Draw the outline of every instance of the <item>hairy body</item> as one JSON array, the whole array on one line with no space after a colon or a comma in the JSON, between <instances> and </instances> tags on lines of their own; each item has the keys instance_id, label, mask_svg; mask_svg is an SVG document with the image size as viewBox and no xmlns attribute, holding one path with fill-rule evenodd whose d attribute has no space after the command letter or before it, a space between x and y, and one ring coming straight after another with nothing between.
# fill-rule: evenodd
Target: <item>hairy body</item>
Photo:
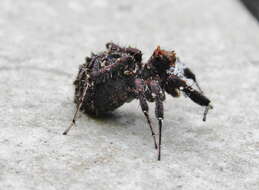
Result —
<instances>
[{"instance_id":1,"label":"hairy body","mask_svg":"<svg viewBox=\"0 0 259 190\"><path fill-rule=\"evenodd\" d=\"M86 63L80 65L79 71L76 80L74 81L75 89L75 96L74 100L77 105L77 110L71 124L63 134L67 134L70 129L75 123L79 110L88 113L98 115L114 110L121 106L126 102L129 102L134 99L138 99L143 112L149 125L154 140L155 148L158 148L158 161L161 157L161 145L162 123L164 116L163 102L165 99L165 92L175 97L179 97L181 91L193 101L198 104L205 107L203 120L205 121L208 110L212 108L210 101L202 92L196 80L194 73L179 60L174 51L161 50L159 45L154 51L149 60L145 63L142 62L142 52L136 48L126 47L121 47L113 43L106 43L107 50L98 54L94 54L86 58ZM155 102L155 113L159 126L159 141L157 146L156 139L149 116L149 110L147 102ZM192 86L187 84L188 79L197 85L198 90L195 90Z\"/></svg>"}]
</instances>

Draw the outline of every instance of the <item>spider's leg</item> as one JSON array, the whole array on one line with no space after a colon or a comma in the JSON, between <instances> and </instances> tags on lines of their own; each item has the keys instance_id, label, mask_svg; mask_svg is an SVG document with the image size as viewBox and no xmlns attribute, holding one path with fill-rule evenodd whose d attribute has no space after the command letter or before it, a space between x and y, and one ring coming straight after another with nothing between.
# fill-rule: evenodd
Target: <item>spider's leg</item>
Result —
<instances>
[{"instance_id":1,"label":"spider's leg","mask_svg":"<svg viewBox=\"0 0 259 190\"><path fill-rule=\"evenodd\" d=\"M114 43L110 42L106 44L106 48L109 50L114 51L119 51L124 53L128 53L132 55L140 53L141 55L141 51L135 48L129 47L121 47L118 45Z\"/></svg>"},{"instance_id":2,"label":"spider's leg","mask_svg":"<svg viewBox=\"0 0 259 190\"><path fill-rule=\"evenodd\" d=\"M198 83L195 75L191 70L190 68L186 67L186 65L182 62L180 60L178 56L176 59L176 64L180 69L181 67L180 71L181 70L183 75L188 79L190 79L194 82L198 89L199 89L200 93L204 93L203 92Z\"/></svg>"},{"instance_id":3,"label":"spider's leg","mask_svg":"<svg viewBox=\"0 0 259 190\"><path fill-rule=\"evenodd\" d=\"M203 121L206 121L206 117L209 109L213 109L213 107L210 103L210 100L205 96L201 93L197 91L191 87L189 86L187 86L182 89L182 90L188 97L196 103L202 106L205 106L205 110L203 116Z\"/></svg>"},{"instance_id":4,"label":"spider's leg","mask_svg":"<svg viewBox=\"0 0 259 190\"><path fill-rule=\"evenodd\" d=\"M75 92L74 101L77 105L79 99L80 99L81 94L82 95L85 84L85 81L87 73L88 67L83 64L79 66L79 71L77 76L74 82L73 83L75 86Z\"/></svg>"},{"instance_id":5,"label":"spider's leg","mask_svg":"<svg viewBox=\"0 0 259 190\"><path fill-rule=\"evenodd\" d=\"M77 104L77 108L71 123L67 129L63 132L63 135L67 135L67 134L72 127L76 125L75 124L78 114L86 95L86 93L90 85L89 85L88 81L85 81L85 84L83 89L83 93L79 99L79 102Z\"/></svg>"},{"instance_id":6,"label":"spider's leg","mask_svg":"<svg viewBox=\"0 0 259 190\"><path fill-rule=\"evenodd\" d=\"M145 116L151 131L151 133L153 137L155 148L156 149L157 149L157 145L154 131L152 125L149 115L148 111L149 109L145 95L144 89L145 91L145 85L143 80L141 79L135 79L135 94L136 96L139 100L140 105L143 112Z\"/></svg>"},{"instance_id":7,"label":"spider's leg","mask_svg":"<svg viewBox=\"0 0 259 190\"><path fill-rule=\"evenodd\" d=\"M184 76L189 79L192 79L199 90L201 94L202 93L203 95L203 92L199 85L199 83L198 83L195 75L191 70L191 69L187 67L187 68L184 69Z\"/></svg>"},{"instance_id":8,"label":"spider's leg","mask_svg":"<svg viewBox=\"0 0 259 190\"><path fill-rule=\"evenodd\" d=\"M90 74L90 80L94 82L96 84L104 83L109 79L115 76L124 71L132 64L134 64L133 59L131 56L125 56L120 58L116 60L116 62L107 66L105 66L97 71L92 71Z\"/></svg>"},{"instance_id":9,"label":"spider's leg","mask_svg":"<svg viewBox=\"0 0 259 190\"><path fill-rule=\"evenodd\" d=\"M198 104L202 106L205 106L205 109L203 117L203 121L206 121L206 116L208 112L208 110L213 108L211 104L210 103L211 101L204 95L200 92L187 85L186 82L175 75L171 75L167 78L167 82L165 86L166 91L169 92L170 87L171 88L175 88L179 89L185 93L191 100Z\"/></svg>"},{"instance_id":10,"label":"spider's leg","mask_svg":"<svg viewBox=\"0 0 259 190\"><path fill-rule=\"evenodd\" d=\"M77 103L80 98L81 94L82 96L84 86L85 84L86 75L89 74L89 71L96 71L100 70L101 64L100 60L101 58L102 57L92 54L92 57L86 57L86 63L83 64L79 66L79 71L77 76L74 82L73 83L75 86L76 87L75 92L75 97L74 102Z\"/></svg>"},{"instance_id":11,"label":"spider's leg","mask_svg":"<svg viewBox=\"0 0 259 190\"><path fill-rule=\"evenodd\" d=\"M119 51L122 49L123 49L123 48L116 44L112 42L107 42L109 43L105 43L107 44L105 45L108 51L109 50L114 51L114 50Z\"/></svg>"},{"instance_id":12,"label":"spider's leg","mask_svg":"<svg viewBox=\"0 0 259 190\"><path fill-rule=\"evenodd\" d=\"M160 86L159 82L155 80L150 80L152 81L148 81L148 86L150 87L152 95L153 93L155 97L155 114L158 121L159 127L159 133L158 156L158 160L162 159L161 158L161 150L162 132L162 124L164 116L164 111L163 102L165 99L165 95L161 87Z\"/></svg>"},{"instance_id":13,"label":"spider's leg","mask_svg":"<svg viewBox=\"0 0 259 190\"><path fill-rule=\"evenodd\" d=\"M110 42L106 44L106 48L111 51L117 51L125 53L127 53L133 56L138 63L140 63L142 60L142 52L139 50L135 48L129 47L121 47L118 45L111 42Z\"/></svg>"},{"instance_id":14,"label":"spider's leg","mask_svg":"<svg viewBox=\"0 0 259 190\"><path fill-rule=\"evenodd\" d=\"M76 86L75 93L74 101L77 105L77 109L75 113L71 123L67 129L63 132L63 135L66 135L69 131L75 124L76 119L78 114L78 112L81 106L80 103L83 104L79 101L82 99L84 99L84 94L87 89L88 88L85 88L87 83L86 82L84 79L86 79L86 69L88 68L83 65L80 65L79 67L79 71L75 81L72 83Z\"/></svg>"}]
</instances>

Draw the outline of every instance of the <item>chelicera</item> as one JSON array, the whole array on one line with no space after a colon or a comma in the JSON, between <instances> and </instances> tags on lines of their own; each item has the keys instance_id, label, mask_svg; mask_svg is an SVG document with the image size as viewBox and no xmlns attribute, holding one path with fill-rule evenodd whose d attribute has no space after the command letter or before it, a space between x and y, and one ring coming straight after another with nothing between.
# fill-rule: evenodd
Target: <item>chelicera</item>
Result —
<instances>
[{"instance_id":1,"label":"chelicera","mask_svg":"<svg viewBox=\"0 0 259 190\"><path fill-rule=\"evenodd\" d=\"M80 111L90 114L99 115L112 111L126 103L138 98L143 113L151 130L155 147L158 151L158 160L162 159L161 158L162 123L164 118L164 109L163 102L165 99L165 92L174 97L178 97L182 92L193 101L201 106L205 106L203 121L205 121L208 110L212 108L210 101L203 93L197 82L195 75L186 65L179 60L174 51L169 51L163 50L158 46L146 63L142 63L142 52L136 48L128 47L121 47L113 43L106 43L107 50L97 54L93 54L89 57L86 57L86 62L79 67L79 71L75 81L74 80L75 90L74 102L78 105L75 114L69 127L63 133L65 136L75 124L77 116ZM155 115L159 125L158 143L149 115L149 108L147 102L155 102ZM198 89L192 88L194 83ZM188 84L191 80L192 84Z\"/></svg>"}]
</instances>

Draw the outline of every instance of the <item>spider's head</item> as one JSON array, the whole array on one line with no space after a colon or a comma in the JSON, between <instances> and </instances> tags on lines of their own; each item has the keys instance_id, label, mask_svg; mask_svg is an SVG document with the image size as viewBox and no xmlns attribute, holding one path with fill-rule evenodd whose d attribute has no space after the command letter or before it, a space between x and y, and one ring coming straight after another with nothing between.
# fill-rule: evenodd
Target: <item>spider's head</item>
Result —
<instances>
[{"instance_id":1,"label":"spider's head","mask_svg":"<svg viewBox=\"0 0 259 190\"><path fill-rule=\"evenodd\" d=\"M171 67L175 65L176 57L176 55L174 51L168 51L160 49L160 46L158 46L154 51L152 57L151 56L152 61L151 61L153 66L155 67L158 72L164 72Z\"/></svg>"}]
</instances>

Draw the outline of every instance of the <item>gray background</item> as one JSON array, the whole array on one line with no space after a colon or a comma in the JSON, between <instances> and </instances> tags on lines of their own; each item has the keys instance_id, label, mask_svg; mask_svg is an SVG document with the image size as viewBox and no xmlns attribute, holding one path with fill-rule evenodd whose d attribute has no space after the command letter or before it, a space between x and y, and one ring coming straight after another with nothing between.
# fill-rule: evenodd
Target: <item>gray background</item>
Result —
<instances>
[{"instance_id":1,"label":"gray background","mask_svg":"<svg viewBox=\"0 0 259 190\"><path fill-rule=\"evenodd\" d=\"M27 189L89 189L93 190L128 189L175 189L200 190L217 189L235 190L240 189L259 190L259 104L258 100L259 42L259 25L238 0L190 0L180 1L172 0L148 1L140 0L114 1L96 0L92 1L76 0L25 0L21 1L9 0L0 0L0 7L0 128L0 190ZM197 77L207 96L211 98L215 109L210 112L206 123L201 121L203 109L186 98L182 97L177 99L168 96L165 105L165 116L163 136L162 161L158 163L149 130L137 101L125 105L106 118L96 119L82 114L78 122L78 127L73 129L68 136L60 135L69 123L75 110L72 82L84 57L93 52L104 50L104 44L111 40L122 45L131 45L143 50L145 61L159 43L163 49L176 50L178 55L197 73ZM155 125L153 108L151 104L152 116Z\"/></svg>"}]
</instances>

